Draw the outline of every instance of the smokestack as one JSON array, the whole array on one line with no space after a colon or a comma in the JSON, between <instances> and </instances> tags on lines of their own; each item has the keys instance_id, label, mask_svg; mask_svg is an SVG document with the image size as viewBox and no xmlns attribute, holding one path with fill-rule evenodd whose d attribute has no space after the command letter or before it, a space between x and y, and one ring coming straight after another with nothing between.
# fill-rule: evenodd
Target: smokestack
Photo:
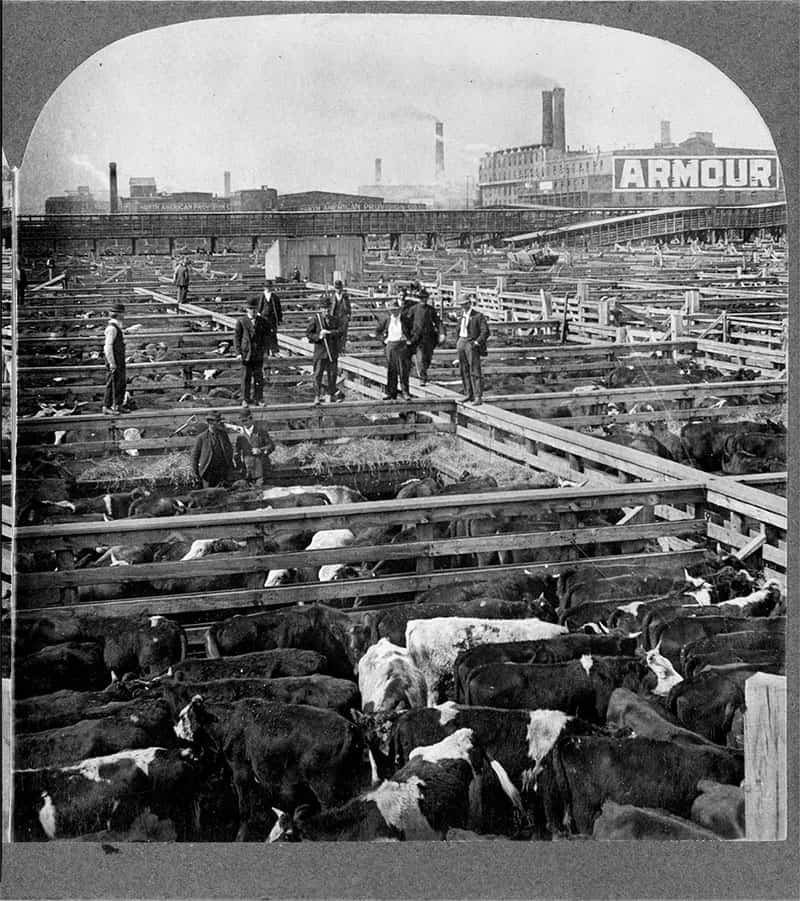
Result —
<instances>
[{"instance_id":1,"label":"smokestack","mask_svg":"<svg viewBox=\"0 0 800 901\"><path fill-rule=\"evenodd\" d=\"M110 209L110 213L117 213L119 210L118 189L117 180L117 166L115 162L109 162L109 187Z\"/></svg>"},{"instance_id":2,"label":"smokestack","mask_svg":"<svg viewBox=\"0 0 800 901\"><path fill-rule=\"evenodd\" d=\"M229 198L231 194L231 175L230 171L224 171L224 197Z\"/></svg>"},{"instance_id":3,"label":"smokestack","mask_svg":"<svg viewBox=\"0 0 800 901\"><path fill-rule=\"evenodd\" d=\"M660 124L661 144L663 145L667 145L671 144L671 136L670 121L666 120L662 120Z\"/></svg>"},{"instance_id":4,"label":"smokestack","mask_svg":"<svg viewBox=\"0 0 800 901\"><path fill-rule=\"evenodd\" d=\"M566 150L565 129L565 112L564 97L565 93L563 88L553 88L553 148L562 152Z\"/></svg>"},{"instance_id":5,"label":"smokestack","mask_svg":"<svg viewBox=\"0 0 800 901\"><path fill-rule=\"evenodd\" d=\"M553 147L553 91L542 91L542 145L548 147Z\"/></svg>"},{"instance_id":6,"label":"smokestack","mask_svg":"<svg viewBox=\"0 0 800 901\"><path fill-rule=\"evenodd\" d=\"M382 159L376 157L374 167L374 182L377 186L381 184L382 174Z\"/></svg>"},{"instance_id":7,"label":"smokestack","mask_svg":"<svg viewBox=\"0 0 800 901\"><path fill-rule=\"evenodd\" d=\"M443 180L445 172L444 155L444 149L443 126L442 122L437 121L435 125L435 134L436 138L435 151L435 164L436 180Z\"/></svg>"}]
</instances>

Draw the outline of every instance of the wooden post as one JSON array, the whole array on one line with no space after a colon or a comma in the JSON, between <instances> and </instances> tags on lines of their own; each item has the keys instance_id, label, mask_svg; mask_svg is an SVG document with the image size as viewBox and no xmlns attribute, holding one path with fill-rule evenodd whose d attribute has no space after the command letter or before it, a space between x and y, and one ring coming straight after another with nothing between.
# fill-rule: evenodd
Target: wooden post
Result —
<instances>
[{"instance_id":1,"label":"wooden post","mask_svg":"<svg viewBox=\"0 0 800 901\"><path fill-rule=\"evenodd\" d=\"M600 300L598 303L598 326L608 326L608 311L609 305L607 300Z\"/></svg>"},{"instance_id":2,"label":"wooden post","mask_svg":"<svg viewBox=\"0 0 800 901\"><path fill-rule=\"evenodd\" d=\"M453 306L458 307L460 300L461 286L461 282L457 280L454 280L452 289L453 295Z\"/></svg>"},{"instance_id":3,"label":"wooden post","mask_svg":"<svg viewBox=\"0 0 800 901\"><path fill-rule=\"evenodd\" d=\"M670 311L670 340L673 342L677 341L683 334L683 318L680 311ZM673 348L672 355L674 360L680 356L678 348Z\"/></svg>"},{"instance_id":4,"label":"wooden post","mask_svg":"<svg viewBox=\"0 0 800 901\"><path fill-rule=\"evenodd\" d=\"M628 330L626 326L616 327L615 344L623 344L627 343Z\"/></svg>"},{"instance_id":5,"label":"wooden post","mask_svg":"<svg viewBox=\"0 0 800 901\"><path fill-rule=\"evenodd\" d=\"M546 320L552 318L552 296L550 292L545 292L544 289L540 289L541 313L541 319Z\"/></svg>"},{"instance_id":6,"label":"wooden post","mask_svg":"<svg viewBox=\"0 0 800 901\"><path fill-rule=\"evenodd\" d=\"M729 329L728 316L727 311L723 311L721 315L722 315L722 343L728 343L729 337Z\"/></svg>"},{"instance_id":7,"label":"wooden post","mask_svg":"<svg viewBox=\"0 0 800 901\"><path fill-rule=\"evenodd\" d=\"M419 523L416 528L416 533L419 541L433 541L435 537L434 532L434 527L432 523ZM434 558L421 554L416 557L416 573L425 573L433 571L434 567Z\"/></svg>"},{"instance_id":8,"label":"wooden post","mask_svg":"<svg viewBox=\"0 0 800 901\"><path fill-rule=\"evenodd\" d=\"M59 571L74 570L74 554L73 550L68 548L56 551L56 559ZM78 592L76 587L72 586L65 586L60 589L59 603L66 606L77 603L78 599Z\"/></svg>"},{"instance_id":9,"label":"wooden post","mask_svg":"<svg viewBox=\"0 0 800 901\"><path fill-rule=\"evenodd\" d=\"M757 673L745 682L746 711L744 720L745 772L745 803L746 839L753 841L785 841L787 834L787 763L786 740L786 677L762 673Z\"/></svg>"},{"instance_id":10,"label":"wooden post","mask_svg":"<svg viewBox=\"0 0 800 901\"><path fill-rule=\"evenodd\" d=\"M2 834L0 841L7 843L11 842L11 814L12 806L11 801L12 783L12 759L13 751L11 735L11 719L13 710L10 678L2 678L2 791L3 795Z\"/></svg>"}]
</instances>

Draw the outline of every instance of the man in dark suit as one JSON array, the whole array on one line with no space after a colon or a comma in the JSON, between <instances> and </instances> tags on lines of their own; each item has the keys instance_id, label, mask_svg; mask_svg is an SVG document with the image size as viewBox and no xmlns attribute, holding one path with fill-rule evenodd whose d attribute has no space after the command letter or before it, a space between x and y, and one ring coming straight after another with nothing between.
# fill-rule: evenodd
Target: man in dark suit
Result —
<instances>
[{"instance_id":1,"label":"man in dark suit","mask_svg":"<svg viewBox=\"0 0 800 901\"><path fill-rule=\"evenodd\" d=\"M421 385L426 385L428 369L431 363L434 350L438 343L441 326L441 319L436 309L429 304L429 295L426 289L422 288L419 294L419 299L412 309L411 349L416 355L416 366Z\"/></svg>"},{"instance_id":2,"label":"man in dark suit","mask_svg":"<svg viewBox=\"0 0 800 901\"><path fill-rule=\"evenodd\" d=\"M187 257L184 256L174 271L173 281L177 288L177 299L178 303L185 303L188 298L188 292L190 281L190 271Z\"/></svg>"},{"instance_id":3,"label":"man in dark suit","mask_svg":"<svg viewBox=\"0 0 800 901\"><path fill-rule=\"evenodd\" d=\"M251 402L251 383L253 390L252 403L261 404L263 397L263 362L269 336L269 327L267 322L259 313L260 299L252 298L247 304L246 315L238 318L235 327L235 351L242 361L241 386L242 403L248 406Z\"/></svg>"},{"instance_id":4,"label":"man in dark suit","mask_svg":"<svg viewBox=\"0 0 800 901\"><path fill-rule=\"evenodd\" d=\"M490 332L485 316L473 308L474 297L470 296L461 301L462 315L459 321L457 341L457 349L464 394L466 395L466 401L478 405L482 403L483 383L481 368L481 357L488 353L486 345Z\"/></svg>"},{"instance_id":5,"label":"man in dark suit","mask_svg":"<svg viewBox=\"0 0 800 901\"><path fill-rule=\"evenodd\" d=\"M329 399L333 403L336 399L340 332L341 326L339 321L331 311L331 305L327 296L323 294L320 298L320 310L309 320L306 331L306 338L314 344L313 363L313 370L315 389L314 404L320 404L323 392L323 381L326 375Z\"/></svg>"},{"instance_id":6,"label":"man in dark suit","mask_svg":"<svg viewBox=\"0 0 800 901\"><path fill-rule=\"evenodd\" d=\"M344 289L342 280L336 280L334 284L334 293L330 300L329 314L339 322L339 348L343 351L346 344L350 318L351 318L351 303L349 295Z\"/></svg>"},{"instance_id":7,"label":"man in dark suit","mask_svg":"<svg viewBox=\"0 0 800 901\"><path fill-rule=\"evenodd\" d=\"M102 410L103 414L116 414L120 412L125 400L126 384L126 351L124 333L124 304L116 303L110 308L109 319L105 330L103 352L107 373L106 383Z\"/></svg>"},{"instance_id":8,"label":"man in dark suit","mask_svg":"<svg viewBox=\"0 0 800 901\"><path fill-rule=\"evenodd\" d=\"M223 482L230 481L233 474L233 448L224 426L222 415L218 411L207 416L208 430L197 436L192 453L192 469L196 478L202 480L203 487L217 487Z\"/></svg>"},{"instance_id":9,"label":"man in dark suit","mask_svg":"<svg viewBox=\"0 0 800 901\"><path fill-rule=\"evenodd\" d=\"M271 356L277 356L279 352L277 337L278 328L282 323L282 310L279 296L274 289L274 283L272 279L267 279L259 311L268 326L267 354Z\"/></svg>"},{"instance_id":10,"label":"man in dark suit","mask_svg":"<svg viewBox=\"0 0 800 901\"><path fill-rule=\"evenodd\" d=\"M409 385L411 336L412 332L411 318L404 307L403 298L398 298L386 303L390 313L381 320L374 336L384 342L387 365L387 379L384 400L396 400L398 391L398 379L403 399L411 400Z\"/></svg>"},{"instance_id":11,"label":"man in dark suit","mask_svg":"<svg viewBox=\"0 0 800 901\"><path fill-rule=\"evenodd\" d=\"M275 449L275 443L265 428L259 424L254 423L250 409L245 407L241 412L239 429L234 442L234 465L240 475L256 485L263 485L267 475L271 470L271 464L269 456Z\"/></svg>"}]
</instances>

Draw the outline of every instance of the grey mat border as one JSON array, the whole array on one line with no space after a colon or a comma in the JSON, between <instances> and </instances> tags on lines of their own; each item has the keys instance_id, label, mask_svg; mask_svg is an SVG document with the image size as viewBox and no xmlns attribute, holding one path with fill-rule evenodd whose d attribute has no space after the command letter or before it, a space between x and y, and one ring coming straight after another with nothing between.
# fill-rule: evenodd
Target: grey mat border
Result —
<instances>
[{"instance_id":1,"label":"grey mat border","mask_svg":"<svg viewBox=\"0 0 800 901\"><path fill-rule=\"evenodd\" d=\"M546 898L800 898L800 848L798 822L798 659L790 650L788 657L789 699L789 840L784 843L621 843L561 842L544 845L495 842L465 845L376 845L230 846L226 845L122 846L119 854L105 855L98 845L64 844L2 846L2 896L8 898ZM50 94L70 70L102 46L126 34L192 18L290 12L350 12L509 15L559 19L611 25L670 40L705 57L733 79L755 103L772 132L782 164L789 203L790 297L798 304L800 256L797 252L800 107L799 51L800 5L794 0L679 2L408 3L115 2L22 2L3 0L3 143L12 164L18 163L34 121ZM799 409L795 352L800 340L800 315L790 316L790 472L797 474ZM799 567L797 550L798 488L796 477L790 484L790 606L797 612ZM797 614L790 617L789 649L800 648Z\"/></svg>"}]
</instances>

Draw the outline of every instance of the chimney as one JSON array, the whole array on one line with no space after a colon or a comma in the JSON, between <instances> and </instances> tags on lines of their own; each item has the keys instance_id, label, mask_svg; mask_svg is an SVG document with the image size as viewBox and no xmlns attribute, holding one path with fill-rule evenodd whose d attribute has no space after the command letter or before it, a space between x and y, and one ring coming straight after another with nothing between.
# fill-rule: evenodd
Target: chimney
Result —
<instances>
[{"instance_id":1,"label":"chimney","mask_svg":"<svg viewBox=\"0 0 800 901\"><path fill-rule=\"evenodd\" d=\"M660 129L661 141L660 141L662 145L671 145L670 121L666 120L662 120L660 124Z\"/></svg>"},{"instance_id":2,"label":"chimney","mask_svg":"<svg viewBox=\"0 0 800 901\"><path fill-rule=\"evenodd\" d=\"M374 182L377 186L381 184L382 176L382 159L376 157L374 167Z\"/></svg>"},{"instance_id":3,"label":"chimney","mask_svg":"<svg viewBox=\"0 0 800 901\"><path fill-rule=\"evenodd\" d=\"M553 146L553 91L542 91L542 138L541 142L543 146L549 147Z\"/></svg>"},{"instance_id":4,"label":"chimney","mask_svg":"<svg viewBox=\"0 0 800 901\"><path fill-rule=\"evenodd\" d=\"M231 195L231 175L230 171L224 171L224 197L228 199Z\"/></svg>"},{"instance_id":5,"label":"chimney","mask_svg":"<svg viewBox=\"0 0 800 901\"><path fill-rule=\"evenodd\" d=\"M445 170L444 157L444 149L443 126L442 122L436 121L435 128L436 143L435 146L435 165L436 179L441 181L444 177Z\"/></svg>"},{"instance_id":6,"label":"chimney","mask_svg":"<svg viewBox=\"0 0 800 901\"><path fill-rule=\"evenodd\" d=\"M565 127L564 88L553 88L553 146L555 150L566 151Z\"/></svg>"},{"instance_id":7,"label":"chimney","mask_svg":"<svg viewBox=\"0 0 800 901\"><path fill-rule=\"evenodd\" d=\"M115 162L109 162L109 187L110 213L117 213L119 210L118 189L117 180L117 166Z\"/></svg>"}]
</instances>

